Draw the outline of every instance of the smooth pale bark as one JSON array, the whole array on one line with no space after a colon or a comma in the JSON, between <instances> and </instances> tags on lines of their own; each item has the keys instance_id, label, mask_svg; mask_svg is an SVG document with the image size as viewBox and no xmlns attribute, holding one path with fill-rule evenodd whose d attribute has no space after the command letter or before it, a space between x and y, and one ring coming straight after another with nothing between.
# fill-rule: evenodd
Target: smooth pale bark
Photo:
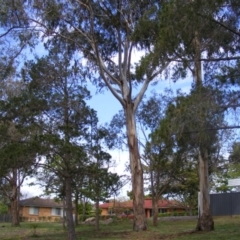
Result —
<instances>
[{"instance_id":1,"label":"smooth pale bark","mask_svg":"<svg viewBox=\"0 0 240 240\"><path fill-rule=\"evenodd\" d=\"M147 225L145 213L144 208L144 202L143 179L143 172L142 165L140 159L138 144L136 128L135 119L133 108L133 103L128 103L130 104L126 104L125 114L126 118L127 131L128 143L130 158L130 162L132 177L132 181L133 203L133 210L134 214L133 229L135 231L147 230Z\"/></svg>"},{"instance_id":2,"label":"smooth pale bark","mask_svg":"<svg viewBox=\"0 0 240 240\"><path fill-rule=\"evenodd\" d=\"M200 147L201 143L199 146L199 157L198 155L199 163L199 174L200 192L200 196L199 200L200 200L199 206L200 204L199 216L197 225L196 230L203 231L209 231L214 230L214 224L210 209L209 183L208 168L208 150L204 147ZM202 75L202 65L200 60L201 58L201 43L199 39L199 35L197 31L195 33L195 37L193 42L195 50L194 73L196 88L201 88L203 82Z\"/></svg>"},{"instance_id":3,"label":"smooth pale bark","mask_svg":"<svg viewBox=\"0 0 240 240\"><path fill-rule=\"evenodd\" d=\"M67 230L67 239L70 240L75 240L77 239L75 229L73 217L72 197L71 180L71 178L69 177L65 177L65 187L66 205L66 212Z\"/></svg>"},{"instance_id":4,"label":"smooth pale bark","mask_svg":"<svg viewBox=\"0 0 240 240\"><path fill-rule=\"evenodd\" d=\"M209 183L208 164L209 164L208 157L208 153L206 149L205 149L201 151L199 149L199 166L200 186L200 198L199 196L200 201L199 206L199 215L196 230L201 231L209 231L214 230L214 224L210 209L210 204L209 187Z\"/></svg>"}]
</instances>

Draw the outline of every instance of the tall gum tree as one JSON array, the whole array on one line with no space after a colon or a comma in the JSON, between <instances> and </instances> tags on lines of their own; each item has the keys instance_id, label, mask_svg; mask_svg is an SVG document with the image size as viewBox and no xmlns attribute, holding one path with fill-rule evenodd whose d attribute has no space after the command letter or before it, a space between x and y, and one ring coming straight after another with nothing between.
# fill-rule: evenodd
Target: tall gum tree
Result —
<instances>
[{"instance_id":1,"label":"tall gum tree","mask_svg":"<svg viewBox=\"0 0 240 240\"><path fill-rule=\"evenodd\" d=\"M211 213L210 207L209 184L209 153L208 149L205 144L205 143L200 140L199 142L198 151L199 174L199 191L200 189L199 198L199 216L197 225L196 229L198 230L209 231L214 229L214 222ZM193 43L193 47L195 51L194 58L194 77L196 88L197 90L201 91L201 87L203 86L203 82L202 75L203 77L202 68L202 64L200 60L201 58L201 44L198 33L199 32L195 31Z\"/></svg>"},{"instance_id":2,"label":"tall gum tree","mask_svg":"<svg viewBox=\"0 0 240 240\"><path fill-rule=\"evenodd\" d=\"M161 26L162 37L157 41L156 46L161 48L164 44L168 58L177 57L172 77L176 80L187 77L188 71L193 75L194 82L193 84L197 92L201 95L202 90L202 100L200 97L200 102L202 102L201 112L199 116L199 121L205 122L201 118L201 114L207 117L207 109L205 101L206 96L203 91L205 84L203 70L210 75L209 71L216 71L221 65L228 64L229 59L233 61L239 58L239 36L235 32L238 21L234 14L228 14L233 12L234 6L234 2L221 0L204 2L199 0L189 1L185 0L181 1L172 0L164 3L159 16ZM197 230L209 231L214 229L213 221L210 210L209 191L209 182L208 170L209 151L204 138L199 139L198 151L199 169L200 183L199 181L201 195L200 198L200 212L197 226ZM209 138L211 134L206 134Z\"/></svg>"},{"instance_id":3,"label":"tall gum tree","mask_svg":"<svg viewBox=\"0 0 240 240\"><path fill-rule=\"evenodd\" d=\"M33 31L32 27L29 28L28 16L28 12L27 8L28 4L26 1L18 0L14 1L10 3L3 0L0 0L1 9L0 24L0 49L1 53L0 60L0 79L4 80L10 75L17 72L16 70L23 60L23 59L27 51L29 56L29 49L33 50L37 42L35 37L37 32Z\"/></svg>"},{"instance_id":4,"label":"tall gum tree","mask_svg":"<svg viewBox=\"0 0 240 240\"><path fill-rule=\"evenodd\" d=\"M42 5L37 0L34 6L39 17L30 20L39 25L44 32L45 29L45 36L53 36L47 44L60 44L65 41L67 43L70 50L76 50L88 60L89 70L97 72L91 76L95 76L95 84L101 87L105 86L119 102L122 106L125 114L128 144L132 179L134 220L133 223L133 230L138 231L147 229L144 207L143 172L139 151L136 127L135 113L150 82L152 81L164 71L168 64L160 62L154 63L149 60L149 65L141 72L141 76L136 76L136 68L133 66L134 60L132 56L137 46L136 42L133 37L136 26L145 11L151 8L156 1L142 1L138 2L134 1L119 0L115 1L98 1L81 0L77 1L63 1L59 2L47 1ZM139 91L135 95L133 92L134 86L138 86Z\"/></svg>"}]
</instances>

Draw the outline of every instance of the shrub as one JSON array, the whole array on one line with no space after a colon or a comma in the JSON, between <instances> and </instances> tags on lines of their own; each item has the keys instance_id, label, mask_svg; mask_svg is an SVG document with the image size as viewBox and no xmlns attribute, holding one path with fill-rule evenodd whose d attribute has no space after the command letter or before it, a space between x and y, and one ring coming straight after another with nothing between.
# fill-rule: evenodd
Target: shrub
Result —
<instances>
[{"instance_id":1,"label":"shrub","mask_svg":"<svg viewBox=\"0 0 240 240\"><path fill-rule=\"evenodd\" d=\"M30 226L32 229L32 237L38 237L37 232L38 224L36 223L32 224Z\"/></svg>"},{"instance_id":2,"label":"shrub","mask_svg":"<svg viewBox=\"0 0 240 240\"><path fill-rule=\"evenodd\" d=\"M8 212L8 206L5 204L0 202L0 214L7 214Z\"/></svg>"},{"instance_id":3,"label":"shrub","mask_svg":"<svg viewBox=\"0 0 240 240\"><path fill-rule=\"evenodd\" d=\"M180 216L187 216L187 212L179 212L175 211L173 212L159 213L158 216L160 218L165 217Z\"/></svg>"}]
</instances>

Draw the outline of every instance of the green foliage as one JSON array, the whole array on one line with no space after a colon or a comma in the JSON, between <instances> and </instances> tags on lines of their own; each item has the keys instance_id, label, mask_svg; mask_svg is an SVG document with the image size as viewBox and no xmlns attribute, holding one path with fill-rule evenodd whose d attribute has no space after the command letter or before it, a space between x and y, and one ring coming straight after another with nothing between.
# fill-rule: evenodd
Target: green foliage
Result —
<instances>
[{"instance_id":1,"label":"green foliage","mask_svg":"<svg viewBox=\"0 0 240 240\"><path fill-rule=\"evenodd\" d=\"M229 178L239 178L240 176L240 163L238 162L236 163L229 164L228 174Z\"/></svg>"},{"instance_id":2,"label":"green foliage","mask_svg":"<svg viewBox=\"0 0 240 240\"><path fill-rule=\"evenodd\" d=\"M239 148L239 142L233 142L231 147L230 154L228 158L229 159L225 159L224 164L220 166L217 172L216 173L217 178L215 186L216 191L219 192L228 192L233 190L233 188L229 187L228 186L228 180L230 179L239 178L240 176L240 164L239 159L240 155Z\"/></svg>"},{"instance_id":3,"label":"green foliage","mask_svg":"<svg viewBox=\"0 0 240 240\"><path fill-rule=\"evenodd\" d=\"M30 226L30 227L32 230L32 237L38 237L37 230L37 229L39 226L40 225L36 223L32 223Z\"/></svg>"},{"instance_id":4,"label":"green foliage","mask_svg":"<svg viewBox=\"0 0 240 240\"><path fill-rule=\"evenodd\" d=\"M232 163L230 162L220 173L218 173L217 185L216 190L219 192L225 192L232 191L232 187L228 187L228 180L231 179L239 178L240 176L240 163L236 162L235 164L234 162Z\"/></svg>"},{"instance_id":5,"label":"green foliage","mask_svg":"<svg viewBox=\"0 0 240 240\"><path fill-rule=\"evenodd\" d=\"M80 203L78 206L78 213L79 215L83 214L83 212L87 215L88 215L93 212L92 204L88 202L84 202L86 203Z\"/></svg>"},{"instance_id":6,"label":"green foliage","mask_svg":"<svg viewBox=\"0 0 240 240\"><path fill-rule=\"evenodd\" d=\"M166 114L169 121L171 125L171 129L175 132L177 139L182 146L186 145L205 147L210 149L217 140L217 133L218 127L222 124L224 116L223 113L219 109L222 100L221 93L213 89L209 87L202 87L195 89L191 91L190 95L186 96L180 96L176 98L176 102L174 104L170 104L167 110Z\"/></svg>"},{"instance_id":7,"label":"green foliage","mask_svg":"<svg viewBox=\"0 0 240 240\"><path fill-rule=\"evenodd\" d=\"M4 214L8 213L8 206L5 204L0 202L0 214Z\"/></svg>"},{"instance_id":8,"label":"green foliage","mask_svg":"<svg viewBox=\"0 0 240 240\"><path fill-rule=\"evenodd\" d=\"M231 152L229 156L229 161L232 163L240 163L240 142L234 142L232 146L232 148Z\"/></svg>"},{"instance_id":9,"label":"green foliage","mask_svg":"<svg viewBox=\"0 0 240 240\"><path fill-rule=\"evenodd\" d=\"M132 201L133 197L133 191L127 191L127 195Z\"/></svg>"}]
</instances>

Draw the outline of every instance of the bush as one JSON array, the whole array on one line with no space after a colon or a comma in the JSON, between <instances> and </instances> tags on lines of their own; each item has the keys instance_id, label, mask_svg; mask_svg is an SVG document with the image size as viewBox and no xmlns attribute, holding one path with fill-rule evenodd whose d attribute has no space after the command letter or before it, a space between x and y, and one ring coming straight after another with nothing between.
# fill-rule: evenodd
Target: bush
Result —
<instances>
[{"instance_id":1,"label":"bush","mask_svg":"<svg viewBox=\"0 0 240 240\"><path fill-rule=\"evenodd\" d=\"M197 216L198 214L198 210L194 210L193 212L193 216Z\"/></svg>"},{"instance_id":2,"label":"bush","mask_svg":"<svg viewBox=\"0 0 240 240\"><path fill-rule=\"evenodd\" d=\"M5 204L0 202L0 214L7 214L8 212L8 206Z\"/></svg>"},{"instance_id":3,"label":"bush","mask_svg":"<svg viewBox=\"0 0 240 240\"><path fill-rule=\"evenodd\" d=\"M160 217L167 217L172 216L172 213L170 212L166 212L164 213L160 213L159 212L158 217L162 218Z\"/></svg>"},{"instance_id":4,"label":"bush","mask_svg":"<svg viewBox=\"0 0 240 240\"><path fill-rule=\"evenodd\" d=\"M32 229L32 237L38 237L37 232L36 232L39 225L35 223L33 224L30 225L30 226Z\"/></svg>"},{"instance_id":5,"label":"bush","mask_svg":"<svg viewBox=\"0 0 240 240\"><path fill-rule=\"evenodd\" d=\"M165 217L180 216L186 216L187 214L187 212L177 212L176 211L172 212L160 213L158 215L159 218Z\"/></svg>"}]
</instances>

